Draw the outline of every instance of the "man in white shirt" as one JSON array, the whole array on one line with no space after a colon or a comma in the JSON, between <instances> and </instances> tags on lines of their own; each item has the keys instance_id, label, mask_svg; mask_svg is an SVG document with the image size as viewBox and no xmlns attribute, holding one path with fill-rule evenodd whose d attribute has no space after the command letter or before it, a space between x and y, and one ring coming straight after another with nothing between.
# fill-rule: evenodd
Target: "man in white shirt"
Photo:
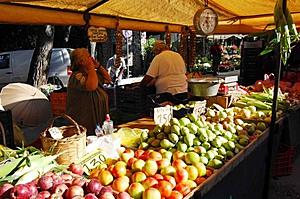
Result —
<instances>
[{"instance_id":1,"label":"man in white shirt","mask_svg":"<svg viewBox=\"0 0 300 199\"><path fill-rule=\"evenodd\" d=\"M115 53L107 62L107 64L106 68L111 77L113 82L119 81L119 80L123 79L125 68L126 70L126 66L125 61L123 57L120 57L121 61L120 66L117 68L115 67L116 55Z\"/></svg>"},{"instance_id":2,"label":"man in white shirt","mask_svg":"<svg viewBox=\"0 0 300 199\"><path fill-rule=\"evenodd\" d=\"M157 40L154 45L153 50L154 54L156 55L152 61L148 70L141 83L142 86L150 86L154 85L156 89L156 94L168 93L172 94L176 98L187 98L187 90L188 86L186 74L186 68L185 63L183 59L179 53L169 50L169 48L163 41Z\"/></svg>"}]
</instances>

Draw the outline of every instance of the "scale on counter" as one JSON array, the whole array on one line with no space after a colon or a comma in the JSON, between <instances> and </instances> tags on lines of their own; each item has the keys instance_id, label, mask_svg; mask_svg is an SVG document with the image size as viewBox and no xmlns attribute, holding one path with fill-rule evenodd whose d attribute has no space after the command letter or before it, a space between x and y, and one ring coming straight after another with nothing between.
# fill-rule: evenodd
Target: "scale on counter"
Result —
<instances>
[{"instance_id":1,"label":"scale on counter","mask_svg":"<svg viewBox=\"0 0 300 199\"><path fill-rule=\"evenodd\" d=\"M235 93L239 88L238 81L238 77L237 75L234 75L230 76L219 76L217 77L223 80L218 90L218 94L222 95L226 95Z\"/></svg>"}]
</instances>

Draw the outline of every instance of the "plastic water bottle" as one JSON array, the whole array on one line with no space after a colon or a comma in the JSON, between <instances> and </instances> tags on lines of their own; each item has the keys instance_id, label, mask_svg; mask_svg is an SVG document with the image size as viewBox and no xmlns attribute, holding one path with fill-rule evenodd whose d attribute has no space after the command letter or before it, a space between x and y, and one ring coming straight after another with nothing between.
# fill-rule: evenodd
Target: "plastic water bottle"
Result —
<instances>
[{"instance_id":1,"label":"plastic water bottle","mask_svg":"<svg viewBox=\"0 0 300 199\"><path fill-rule=\"evenodd\" d=\"M104 122L103 123L102 128L104 132L104 134L110 134L114 131L113 122L110 118L109 114L106 114L106 118Z\"/></svg>"},{"instance_id":2,"label":"plastic water bottle","mask_svg":"<svg viewBox=\"0 0 300 199\"><path fill-rule=\"evenodd\" d=\"M96 125L95 133L97 137L99 137L103 135L103 131L99 124Z\"/></svg>"}]
</instances>

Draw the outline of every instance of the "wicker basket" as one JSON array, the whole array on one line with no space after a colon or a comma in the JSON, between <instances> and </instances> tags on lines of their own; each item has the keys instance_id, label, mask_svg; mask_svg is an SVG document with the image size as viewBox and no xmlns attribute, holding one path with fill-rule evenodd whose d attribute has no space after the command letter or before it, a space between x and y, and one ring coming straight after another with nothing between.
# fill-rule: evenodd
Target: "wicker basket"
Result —
<instances>
[{"instance_id":1,"label":"wicker basket","mask_svg":"<svg viewBox=\"0 0 300 199\"><path fill-rule=\"evenodd\" d=\"M67 165L71 163L76 162L85 155L86 143L86 128L77 124L72 118L64 114L53 119L51 126L41 133L40 138L42 143L42 147L44 151L54 154L62 153L56 160L59 164L65 164ZM49 132L49 128L53 127L53 122L60 117L64 117L73 124L69 126L58 127L63 133L63 138L59 140L56 140L51 137Z\"/></svg>"}]
</instances>

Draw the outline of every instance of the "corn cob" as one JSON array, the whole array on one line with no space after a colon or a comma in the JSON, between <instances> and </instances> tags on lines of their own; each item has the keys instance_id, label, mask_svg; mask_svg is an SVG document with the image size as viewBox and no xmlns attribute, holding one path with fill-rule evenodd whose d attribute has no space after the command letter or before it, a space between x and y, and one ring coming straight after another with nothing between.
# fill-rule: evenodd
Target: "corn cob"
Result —
<instances>
[{"instance_id":1,"label":"corn cob","mask_svg":"<svg viewBox=\"0 0 300 199\"><path fill-rule=\"evenodd\" d=\"M24 184L30 182L44 174L56 167L58 165L55 163L51 163L47 165L44 165L36 169L30 171L21 176L18 180L16 184L16 185L19 184Z\"/></svg>"}]
</instances>

